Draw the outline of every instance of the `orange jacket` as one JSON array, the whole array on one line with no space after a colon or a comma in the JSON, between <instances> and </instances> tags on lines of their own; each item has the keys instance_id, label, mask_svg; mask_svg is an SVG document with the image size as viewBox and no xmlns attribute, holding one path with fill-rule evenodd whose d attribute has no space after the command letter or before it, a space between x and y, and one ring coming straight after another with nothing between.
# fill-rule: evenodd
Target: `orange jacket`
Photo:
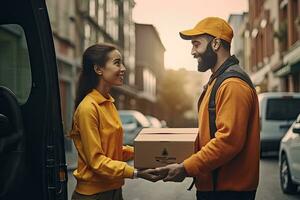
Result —
<instances>
[{"instance_id":1,"label":"orange jacket","mask_svg":"<svg viewBox=\"0 0 300 200\"><path fill-rule=\"evenodd\" d=\"M90 195L97 193L120 188L124 183L124 178L132 178L134 169L125 162L133 157L133 148L128 146L122 146L123 142L123 131L120 119L116 109L113 103L113 98L106 99L96 90L94 90L84 98L75 111L73 119L73 129L70 134L78 151L78 166L73 174L77 180L76 191L81 194Z\"/></svg>"},{"instance_id":2,"label":"orange jacket","mask_svg":"<svg viewBox=\"0 0 300 200\"><path fill-rule=\"evenodd\" d=\"M219 88L216 95L216 123L217 131L214 139L210 140L209 117L208 107L209 97L215 80L210 84L200 106L199 113L199 151L184 161L184 166L189 176L196 177L196 188L200 191L212 191L213 187L212 182L212 171L220 166L216 188L217 191L251 191L257 189L259 177L259 156L260 148L259 125L259 111L257 95L255 90L238 78L229 78L224 81Z\"/></svg>"}]
</instances>

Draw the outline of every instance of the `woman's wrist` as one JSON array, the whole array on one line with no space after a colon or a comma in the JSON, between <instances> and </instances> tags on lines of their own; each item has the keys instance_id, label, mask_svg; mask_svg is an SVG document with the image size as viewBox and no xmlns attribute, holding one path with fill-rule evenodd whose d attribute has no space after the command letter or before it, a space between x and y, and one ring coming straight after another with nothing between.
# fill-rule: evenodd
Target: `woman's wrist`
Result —
<instances>
[{"instance_id":1,"label":"woman's wrist","mask_svg":"<svg viewBox=\"0 0 300 200\"><path fill-rule=\"evenodd\" d=\"M138 170L136 169L134 169L133 175L133 179L137 179L138 177Z\"/></svg>"}]
</instances>

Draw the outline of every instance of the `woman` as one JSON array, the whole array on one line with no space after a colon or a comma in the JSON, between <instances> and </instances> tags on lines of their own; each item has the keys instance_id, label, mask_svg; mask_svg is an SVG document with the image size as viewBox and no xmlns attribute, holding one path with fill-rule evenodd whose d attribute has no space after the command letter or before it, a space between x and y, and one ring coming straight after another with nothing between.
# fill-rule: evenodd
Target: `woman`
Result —
<instances>
[{"instance_id":1,"label":"woman","mask_svg":"<svg viewBox=\"0 0 300 200\"><path fill-rule=\"evenodd\" d=\"M125 69L121 55L115 46L107 44L96 44L86 49L83 55L82 61L83 65L79 79L75 103L75 111L73 119L73 126L70 135L73 140L78 152L78 167L73 173L77 180L77 184L71 199L95 199L100 200L105 199L117 200L122 199L122 192L121 188L124 183L124 178L134 178L134 168L130 166L125 162L133 157L133 148L128 146L122 147L123 137L123 131L120 119L116 109L113 103L114 99L109 95L110 89L114 86L119 86L123 84Z\"/></svg>"}]
</instances>

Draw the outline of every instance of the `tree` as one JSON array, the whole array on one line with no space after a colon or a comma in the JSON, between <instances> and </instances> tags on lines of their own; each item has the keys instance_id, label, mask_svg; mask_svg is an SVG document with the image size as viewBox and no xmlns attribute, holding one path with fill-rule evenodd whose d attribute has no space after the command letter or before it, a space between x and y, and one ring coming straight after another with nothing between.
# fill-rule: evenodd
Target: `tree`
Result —
<instances>
[{"instance_id":1,"label":"tree","mask_svg":"<svg viewBox=\"0 0 300 200\"><path fill-rule=\"evenodd\" d=\"M186 127L187 121L184 117L184 113L192 108L193 104L193 101L190 95L183 89L187 79L186 75L185 70L176 71L174 70L167 70L165 73L158 89L158 105L161 111L161 116L159 117L167 121L169 127Z\"/></svg>"}]
</instances>

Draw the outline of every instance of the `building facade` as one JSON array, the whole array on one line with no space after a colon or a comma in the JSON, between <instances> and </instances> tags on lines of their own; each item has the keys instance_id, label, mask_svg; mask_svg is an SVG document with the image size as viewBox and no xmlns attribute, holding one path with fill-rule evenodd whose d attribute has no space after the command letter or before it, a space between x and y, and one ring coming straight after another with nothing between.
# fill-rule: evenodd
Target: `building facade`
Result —
<instances>
[{"instance_id":1,"label":"building facade","mask_svg":"<svg viewBox=\"0 0 300 200\"><path fill-rule=\"evenodd\" d=\"M280 85L282 90L292 92L300 92L300 30L300 0L281 0L278 2L279 8L279 15L278 34L278 38L280 43L281 59L282 61L278 67L274 67L273 70L276 76L280 77Z\"/></svg>"},{"instance_id":2,"label":"building facade","mask_svg":"<svg viewBox=\"0 0 300 200\"><path fill-rule=\"evenodd\" d=\"M249 0L249 16L248 27L245 31L250 39L250 47L251 51L250 56L250 64L251 78L257 87L259 92L276 91L291 91L299 92L299 73L300 69L299 44L299 10L300 12L299 0L267 0L263 1L257 0Z\"/></svg>"},{"instance_id":3,"label":"building facade","mask_svg":"<svg viewBox=\"0 0 300 200\"><path fill-rule=\"evenodd\" d=\"M136 43L135 64L136 62L135 81L136 85L138 102L136 102L136 109L143 112L145 114L156 116L158 116L159 111L156 105L157 99L157 89L164 72L164 55L165 49L160 39L160 37L156 29L153 25L149 24L140 24L136 23L135 26Z\"/></svg>"}]
</instances>

